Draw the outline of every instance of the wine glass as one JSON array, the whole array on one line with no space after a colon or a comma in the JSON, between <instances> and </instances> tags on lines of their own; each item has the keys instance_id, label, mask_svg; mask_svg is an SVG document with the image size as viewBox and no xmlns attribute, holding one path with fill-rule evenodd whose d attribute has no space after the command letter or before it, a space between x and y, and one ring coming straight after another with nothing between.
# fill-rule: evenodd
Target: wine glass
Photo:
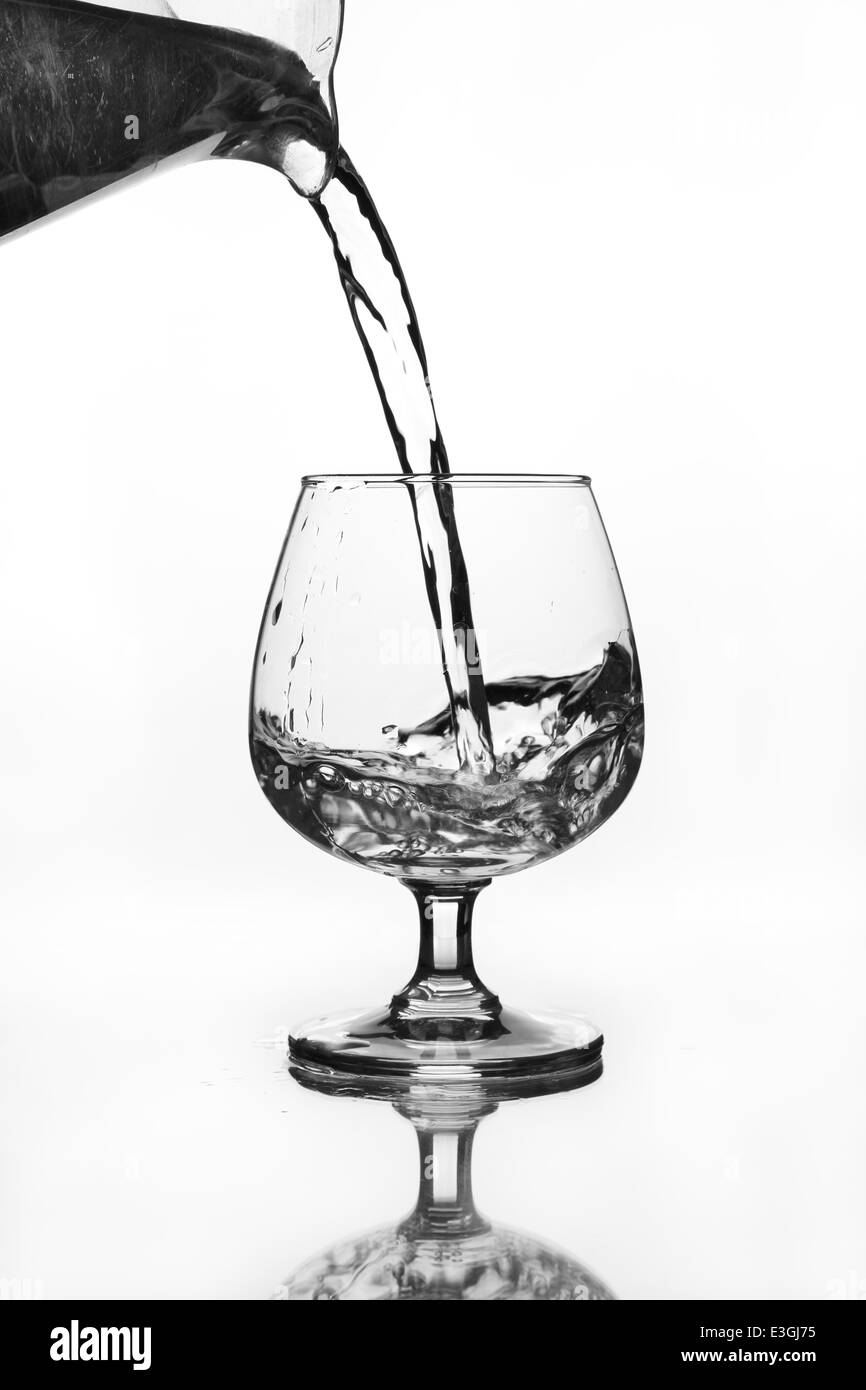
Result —
<instances>
[{"instance_id":1,"label":"wine glass","mask_svg":"<svg viewBox=\"0 0 866 1390\"><path fill-rule=\"evenodd\" d=\"M552 1244L515 1229L486 1220L474 1203L471 1167L473 1141L479 1122L497 1108L482 1097L474 1104L444 1105L430 1102L423 1086L418 1093L395 1107L416 1129L419 1164L418 1197L413 1211L400 1223L379 1227L344 1241L307 1261L276 1289L276 1301L612 1301L616 1298L605 1283L581 1263Z\"/></svg>"},{"instance_id":2,"label":"wine glass","mask_svg":"<svg viewBox=\"0 0 866 1390\"><path fill-rule=\"evenodd\" d=\"M417 971L390 1003L360 1014L318 1019L290 1036L292 1066L338 1091L399 1097L420 1084L448 1093L482 1084L489 1098L534 1094L592 1081L600 1074L602 1037L595 1025L572 1015L530 1014L502 1006L475 973L470 939L475 898L493 879L546 861L584 839L618 809L634 782L643 749L643 704L638 661L619 575L587 477L561 475L323 475L304 479L261 623L251 690L250 739L254 766L267 799L289 825L332 857L391 876L406 885L417 901L421 939Z\"/></svg>"}]
</instances>

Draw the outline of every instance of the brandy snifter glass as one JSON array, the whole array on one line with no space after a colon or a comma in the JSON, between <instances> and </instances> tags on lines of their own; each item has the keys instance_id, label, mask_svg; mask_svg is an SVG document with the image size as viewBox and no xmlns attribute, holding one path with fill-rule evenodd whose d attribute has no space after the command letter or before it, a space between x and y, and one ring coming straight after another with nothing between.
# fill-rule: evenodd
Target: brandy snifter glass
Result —
<instances>
[{"instance_id":1,"label":"brandy snifter glass","mask_svg":"<svg viewBox=\"0 0 866 1390\"><path fill-rule=\"evenodd\" d=\"M542 863L584 840L618 809L636 778L643 742L643 703L638 661L620 577L587 477L552 475L370 475L321 476L305 478L264 612L251 685L250 746L258 780L270 803L290 826L333 858L390 876L405 885L416 898L421 937L417 972L389 1003L359 1014L321 1018L293 1032L289 1042L293 1067L338 1089L398 1097L420 1083L449 1092L478 1085L491 1097L555 1090L592 1080L601 1072L601 1033L587 1020L570 1015L530 1014L506 1007L481 982L472 963L471 928L475 899L491 880ZM530 923L533 950L543 925Z\"/></svg>"}]
</instances>

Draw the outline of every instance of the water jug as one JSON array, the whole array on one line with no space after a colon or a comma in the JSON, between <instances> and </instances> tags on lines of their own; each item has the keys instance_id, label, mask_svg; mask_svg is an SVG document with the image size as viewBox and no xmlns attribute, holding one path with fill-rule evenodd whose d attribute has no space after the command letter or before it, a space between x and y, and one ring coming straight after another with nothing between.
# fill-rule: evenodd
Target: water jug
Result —
<instances>
[{"instance_id":1,"label":"water jug","mask_svg":"<svg viewBox=\"0 0 866 1390\"><path fill-rule=\"evenodd\" d=\"M281 171L306 197L320 194L332 173L339 143L333 92L333 70L342 31L342 0L171 0L107 0L101 6L69 0L0 0L0 237L133 175L182 158L226 157L253 160Z\"/></svg>"}]
</instances>

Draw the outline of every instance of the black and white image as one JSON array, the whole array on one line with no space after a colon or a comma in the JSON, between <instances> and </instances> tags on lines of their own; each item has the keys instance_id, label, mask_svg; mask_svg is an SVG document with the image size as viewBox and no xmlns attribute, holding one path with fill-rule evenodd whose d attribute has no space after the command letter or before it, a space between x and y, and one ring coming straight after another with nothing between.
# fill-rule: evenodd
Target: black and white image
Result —
<instances>
[{"instance_id":1,"label":"black and white image","mask_svg":"<svg viewBox=\"0 0 866 1390\"><path fill-rule=\"evenodd\" d=\"M0 648L3 657L0 738L0 1302L56 1308L43 1358L165 1369L156 1304L346 1301L569 1301L634 1305L576 1317L622 1337L643 1304L701 1307L670 1331L671 1365L687 1359L830 1363L820 1310L866 1299L864 933L860 881L866 813L858 702L866 671L861 517L866 503L866 262L866 11L847 0L528 4L512 0L0 0ZM128 1304L128 1327L99 1313Z\"/></svg>"}]
</instances>

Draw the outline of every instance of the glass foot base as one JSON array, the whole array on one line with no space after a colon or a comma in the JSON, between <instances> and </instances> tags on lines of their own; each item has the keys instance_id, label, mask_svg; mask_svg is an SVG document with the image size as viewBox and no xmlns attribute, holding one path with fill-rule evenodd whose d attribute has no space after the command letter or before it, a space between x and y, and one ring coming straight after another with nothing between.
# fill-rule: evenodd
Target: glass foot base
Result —
<instances>
[{"instance_id":1,"label":"glass foot base","mask_svg":"<svg viewBox=\"0 0 866 1390\"><path fill-rule=\"evenodd\" d=\"M373 1231L345 1243L310 1261L276 1289L275 1301L613 1301L616 1297L600 1279L570 1256L532 1237L503 1226L486 1226L459 1237L443 1238L416 1232L405 1225Z\"/></svg>"},{"instance_id":2,"label":"glass foot base","mask_svg":"<svg viewBox=\"0 0 866 1390\"><path fill-rule=\"evenodd\" d=\"M602 1074L602 1034L586 1019L566 1014L524 1012L500 1007L493 1015L443 1017L442 1012L409 1016L394 1013L393 1004L390 1009L322 1018L298 1029L289 1039L290 1070L297 1081L319 1091L396 1101L422 1086L428 1099L452 1100L479 1095L490 1101L523 1098L575 1089L596 1080Z\"/></svg>"}]
</instances>

